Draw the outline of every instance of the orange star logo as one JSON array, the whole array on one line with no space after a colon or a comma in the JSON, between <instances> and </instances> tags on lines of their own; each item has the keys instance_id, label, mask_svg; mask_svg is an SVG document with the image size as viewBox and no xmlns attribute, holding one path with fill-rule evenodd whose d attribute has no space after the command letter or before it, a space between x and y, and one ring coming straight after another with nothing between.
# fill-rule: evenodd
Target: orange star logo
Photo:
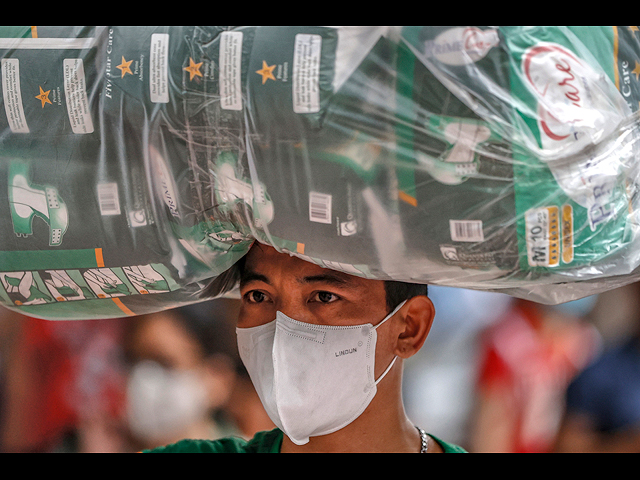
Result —
<instances>
[{"instance_id":1,"label":"orange star logo","mask_svg":"<svg viewBox=\"0 0 640 480\"><path fill-rule=\"evenodd\" d=\"M43 87L39 87L40 93L40 94L34 97L40 100L42 104L43 109L46 103L52 104L52 103L49 98L49 96L50 90L49 90L45 92L42 88Z\"/></svg>"},{"instance_id":2,"label":"orange star logo","mask_svg":"<svg viewBox=\"0 0 640 480\"><path fill-rule=\"evenodd\" d=\"M263 86L266 82L266 81L270 79L275 81L276 79L273 74L273 70L275 69L276 65L268 66L266 62L266 61L263 60L262 67L262 69L257 71L256 73L260 74L262 77L262 82Z\"/></svg>"},{"instance_id":3,"label":"orange star logo","mask_svg":"<svg viewBox=\"0 0 640 480\"><path fill-rule=\"evenodd\" d=\"M123 56L122 59L122 63L115 68L117 68L121 70L121 78L123 78L127 73L132 74L133 74L130 67L133 60L128 61L127 62Z\"/></svg>"},{"instance_id":4,"label":"orange star logo","mask_svg":"<svg viewBox=\"0 0 640 480\"><path fill-rule=\"evenodd\" d=\"M202 66L202 62L196 64L190 56L189 61L189 66L184 68L184 71L188 72L190 75L190 81L193 81L194 77L197 76L201 77L203 76L201 72L200 71L200 67Z\"/></svg>"}]
</instances>

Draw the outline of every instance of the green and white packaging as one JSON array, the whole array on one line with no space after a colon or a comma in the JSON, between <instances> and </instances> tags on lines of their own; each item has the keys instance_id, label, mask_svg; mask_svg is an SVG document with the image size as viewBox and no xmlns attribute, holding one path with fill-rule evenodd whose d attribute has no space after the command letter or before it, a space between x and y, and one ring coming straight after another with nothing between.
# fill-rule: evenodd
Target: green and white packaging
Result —
<instances>
[{"instance_id":1,"label":"green and white packaging","mask_svg":"<svg viewBox=\"0 0 640 480\"><path fill-rule=\"evenodd\" d=\"M637 231L637 115L640 99L640 34L633 27L323 27L116 26L110 27L7 27L0 31L0 191L0 300L8 307L42 318L99 318L140 314L200 301L203 288L226 274L256 240L329 268L362 276L499 291L552 304L577 298L633 280L640 258Z\"/></svg>"},{"instance_id":2,"label":"green and white packaging","mask_svg":"<svg viewBox=\"0 0 640 480\"><path fill-rule=\"evenodd\" d=\"M104 318L140 314L198 301L198 294L211 278L225 271L246 252L252 241L238 233L238 222L229 223L228 216L214 215L204 223L203 207L193 205L191 186L194 173L187 160L186 143L178 131L168 134L169 125L157 119L165 114L169 82L178 85L191 74L181 64L189 61L188 43L171 42L183 50L168 52L168 37L180 38L184 29L115 27L103 28L38 28L37 34L27 27L24 37L2 39L3 84L0 123L3 133L0 149L0 181L6 193L1 203L0 296L4 304L29 315L47 318ZM169 111L174 122L185 118ZM150 140L167 134L166 140Z\"/></svg>"},{"instance_id":3,"label":"green and white packaging","mask_svg":"<svg viewBox=\"0 0 640 480\"><path fill-rule=\"evenodd\" d=\"M407 98L408 112L413 107L415 128L399 135L413 141L413 152L409 151L407 161L417 163L416 172L427 170L438 188L455 183L455 177L445 178L441 173L451 166L473 172L469 176L458 175L458 186L450 186L448 200L457 203L467 200L471 206L467 214L450 220L475 237L444 245L452 265L470 259L467 252L474 249L499 260L511 260L500 265L495 261L475 265L484 271L493 267L496 279L490 283L510 289L531 288L616 275L630 275L637 266L636 204L637 154L635 113L638 109L638 84L630 81L630 67L638 56L639 45L634 31L623 27L409 27L403 30L402 40L416 59L414 71L438 78L441 90L429 86L421 97L415 98L419 83L412 79L399 97ZM455 104L466 106L446 120L466 125L453 141L433 126L442 124L441 108L453 109ZM446 149L432 153L434 138L441 139ZM550 289L542 295L562 300L562 288L555 292ZM465 151L457 160L450 160L461 142ZM473 274L461 278L460 283L475 283ZM438 203L425 206L423 211L435 211ZM428 141L422 142L416 137L423 132ZM427 120L418 125L420 115ZM406 188L413 188L409 177ZM434 194L440 200L447 195Z\"/></svg>"}]
</instances>

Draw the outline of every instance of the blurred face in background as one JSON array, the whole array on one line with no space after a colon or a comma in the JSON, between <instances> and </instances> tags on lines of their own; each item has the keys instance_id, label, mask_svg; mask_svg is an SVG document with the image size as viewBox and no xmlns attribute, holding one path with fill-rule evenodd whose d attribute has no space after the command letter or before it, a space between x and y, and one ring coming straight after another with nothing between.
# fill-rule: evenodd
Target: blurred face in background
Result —
<instances>
[{"instance_id":1,"label":"blurred face in background","mask_svg":"<svg viewBox=\"0 0 640 480\"><path fill-rule=\"evenodd\" d=\"M128 388L128 418L132 433L145 447L173 442L185 438L211 438L217 434L211 413L226 403L232 391L235 374L229 361L222 357L207 358L201 345L184 326L171 310L142 318L134 329L129 340L128 353L132 366Z\"/></svg>"}]
</instances>

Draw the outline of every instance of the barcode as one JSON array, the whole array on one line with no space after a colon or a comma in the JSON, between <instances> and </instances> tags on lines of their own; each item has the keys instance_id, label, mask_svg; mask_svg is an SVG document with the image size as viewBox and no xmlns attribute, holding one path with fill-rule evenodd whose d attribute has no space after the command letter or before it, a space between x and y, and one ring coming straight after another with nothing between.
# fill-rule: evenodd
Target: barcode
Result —
<instances>
[{"instance_id":1,"label":"barcode","mask_svg":"<svg viewBox=\"0 0 640 480\"><path fill-rule=\"evenodd\" d=\"M330 224L332 223L332 196L330 195L317 192L309 192L309 217L310 221L319 223Z\"/></svg>"},{"instance_id":2,"label":"barcode","mask_svg":"<svg viewBox=\"0 0 640 480\"><path fill-rule=\"evenodd\" d=\"M98 184L97 189L99 206L102 216L115 215L121 215L120 207L118 195L118 187L117 183L108 183L106 184Z\"/></svg>"},{"instance_id":3,"label":"barcode","mask_svg":"<svg viewBox=\"0 0 640 480\"><path fill-rule=\"evenodd\" d=\"M484 242L483 225L482 221L468 220L450 220L451 241L470 242Z\"/></svg>"}]
</instances>

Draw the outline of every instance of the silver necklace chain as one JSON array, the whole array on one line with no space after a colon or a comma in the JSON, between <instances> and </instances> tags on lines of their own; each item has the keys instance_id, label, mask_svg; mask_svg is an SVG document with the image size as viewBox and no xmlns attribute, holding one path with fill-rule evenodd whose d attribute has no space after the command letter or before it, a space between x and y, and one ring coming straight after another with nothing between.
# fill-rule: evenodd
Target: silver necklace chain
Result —
<instances>
[{"instance_id":1,"label":"silver necklace chain","mask_svg":"<svg viewBox=\"0 0 640 480\"><path fill-rule=\"evenodd\" d=\"M428 438L426 432L422 429L416 426L421 438L421 446L420 453L427 453L428 447Z\"/></svg>"}]
</instances>

